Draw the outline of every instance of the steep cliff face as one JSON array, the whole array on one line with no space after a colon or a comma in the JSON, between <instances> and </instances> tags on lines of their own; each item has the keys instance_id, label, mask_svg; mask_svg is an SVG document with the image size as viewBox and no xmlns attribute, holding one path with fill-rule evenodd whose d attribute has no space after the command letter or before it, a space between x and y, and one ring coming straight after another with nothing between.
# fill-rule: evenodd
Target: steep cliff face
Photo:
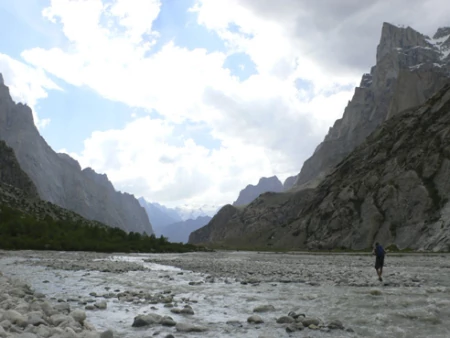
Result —
<instances>
[{"instance_id":1,"label":"steep cliff face","mask_svg":"<svg viewBox=\"0 0 450 338\"><path fill-rule=\"evenodd\" d=\"M19 163L18 163L13 150L9 147L8 147L4 141L0 141L0 183L2 186L7 185L12 186L21 190L24 196L31 198L38 198L38 193L36 187L30 179L26 174L20 167Z\"/></svg>"},{"instance_id":2,"label":"steep cliff face","mask_svg":"<svg viewBox=\"0 0 450 338\"><path fill-rule=\"evenodd\" d=\"M144 210L132 195L116 192L112 184L105 175L99 175L89 168L82 170L77 161L64 154L58 154L51 149L39 133L34 124L31 109L27 106L20 103L15 104L1 78L0 85L0 139L5 141L14 151L20 166L33 182L41 199L51 202L63 208L71 210L86 218L128 231L153 233L150 223Z\"/></svg>"},{"instance_id":3,"label":"steep cliff face","mask_svg":"<svg viewBox=\"0 0 450 338\"><path fill-rule=\"evenodd\" d=\"M227 241L228 237L237 238L236 233L231 233L227 230L236 231L240 231L241 227L239 225L241 224L234 224L230 230L227 226L230 220L232 220L235 215L239 214L239 210L238 208L228 204L221 208L218 212L207 225L197 230L192 232L189 236L188 242L193 244L208 243L213 243L217 244L223 241Z\"/></svg>"},{"instance_id":4,"label":"steep cliff face","mask_svg":"<svg viewBox=\"0 0 450 338\"><path fill-rule=\"evenodd\" d=\"M233 206L240 206L245 205L251 203L255 199L261 194L267 192L283 192L283 185L276 176L273 176L268 178L264 177L260 179L257 185L249 185L239 193L238 199L233 203Z\"/></svg>"},{"instance_id":5,"label":"steep cliff face","mask_svg":"<svg viewBox=\"0 0 450 338\"><path fill-rule=\"evenodd\" d=\"M294 185L297 178L297 176L291 176L287 178L286 179L283 184L283 191L286 191L292 188Z\"/></svg>"},{"instance_id":6,"label":"steep cliff face","mask_svg":"<svg viewBox=\"0 0 450 338\"><path fill-rule=\"evenodd\" d=\"M354 95L345 110L342 118L336 121L329 131L324 140L316 149L314 153L304 164L293 186L298 189L316 186L328 173L335 166L357 146L361 144L369 134L384 121L395 113L422 104L444 84L449 76L450 66L449 62L450 28L440 28L432 39L410 28L401 28L384 22L382 29L381 39L377 49L376 65L371 70L370 74L364 74L359 87L355 89Z\"/></svg>"},{"instance_id":7,"label":"steep cliff face","mask_svg":"<svg viewBox=\"0 0 450 338\"><path fill-rule=\"evenodd\" d=\"M73 212L48 202L40 199L35 185L27 175L21 168L19 164L12 148L8 147L4 141L0 141L0 221L2 220L1 215L5 207L18 211L23 215L29 215L38 220L45 219L49 217L55 220L62 220L92 226L97 226L104 227L105 225L95 221L88 220Z\"/></svg>"},{"instance_id":8,"label":"steep cliff face","mask_svg":"<svg viewBox=\"0 0 450 338\"><path fill-rule=\"evenodd\" d=\"M353 249L364 249L372 246L376 240L386 245L394 244L401 249L405 248L450 251L450 84L448 84L421 107L397 112L370 135L367 140L342 161L316 188L281 194L264 194L242 210L229 206L220 211L207 226L191 234L190 243L212 243L233 246L271 247L293 249L329 249L341 247Z\"/></svg>"}]
</instances>

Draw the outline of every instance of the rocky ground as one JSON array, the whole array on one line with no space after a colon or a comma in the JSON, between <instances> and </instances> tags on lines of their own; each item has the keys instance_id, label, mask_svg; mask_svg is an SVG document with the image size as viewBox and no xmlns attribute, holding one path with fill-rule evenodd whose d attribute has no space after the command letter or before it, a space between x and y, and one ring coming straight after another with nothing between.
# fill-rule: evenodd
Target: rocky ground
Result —
<instances>
[{"instance_id":1,"label":"rocky ground","mask_svg":"<svg viewBox=\"0 0 450 338\"><path fill-rule=\"evenodd\" d=\"M247 252L227 252L179 254L132 255L81 253L27 252L0 252L0 269L3 273L0 286L0 337L151 337L291 337L447 337L450 313L450 264L448 255L391 255L387 257L383 284L377 281L370 254L287 254ZM12 281L11 277L26 281L31 287Z\"/></svg>"},{"instance_id":2,"label":"rocky ground","mask_svg":"<svg viewBox=\"0 0 450 338\"><path fill-rule=\"evenodd\" d=\"M29 338L41 337L64 338L113 338L113 331L97 332L93 325L86 320L86 312L81 309L72 309L68 303L63 301L59 302L48 301L45 295L39 292L35 292L27 285L19 281L3 276L0 272L0 337L4 338L8 337Z\"/></svg>"}]
</instances>

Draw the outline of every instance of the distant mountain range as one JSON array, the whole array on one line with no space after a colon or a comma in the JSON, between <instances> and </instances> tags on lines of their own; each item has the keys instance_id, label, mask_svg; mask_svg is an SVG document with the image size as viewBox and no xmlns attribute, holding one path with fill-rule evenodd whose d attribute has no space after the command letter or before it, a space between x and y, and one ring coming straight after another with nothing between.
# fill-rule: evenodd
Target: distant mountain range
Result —
<instances>
[{"instance_id":1,"label":"distant mountain range","mask_svg":"<svg viewBox=\"0 0 450 338\"><path fill-rule=\"evenodd\" d=\"M177 242L187 243L190 233L208 224L212 217L208 216L201 216L195 219L190 219L170 224L165 226L159 227L154 226L154 231L157 236L163 236L167 238L170 242L179 243Z\"/></svg>"},{"instance_id":2,"label":"distant mountain range","mask_svg":"<svg viewBox=\"0 0 450 338\"><path fill-rule=\"evenodd\" d=\"M142 197L138 199L140 204L145 210L152 225L155 235L167 237L172 242L187 242L190 232L194 231L208 223L218 210L219 208L205 206L204 208L195 209L183 208L182 207L170 208L155 202L148 202Z\"/></svg>"}]
</instances>

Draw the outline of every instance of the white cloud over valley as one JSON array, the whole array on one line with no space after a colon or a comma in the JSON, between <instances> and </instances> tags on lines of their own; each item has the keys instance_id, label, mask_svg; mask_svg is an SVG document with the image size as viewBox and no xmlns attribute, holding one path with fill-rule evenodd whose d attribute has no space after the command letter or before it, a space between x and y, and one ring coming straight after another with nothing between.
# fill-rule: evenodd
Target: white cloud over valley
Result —
<instances>
[{"instance_id":1,"label":"white cloud over valley","mask_svg":"<svg viewBox=\"0 0 450 338\"><path fill-rule=\"evenodd\" d=\"M153 26L163 6L159 0L117 0L112 2L59 0L53 0L41 13L67 37L67 44L50 48L37 47L24 50L21 55L23 59L35 73L16 72L11 81L27 78L35 87L22 86L20 90L33 106L37 100L46 97L46 90L58 88L43 72L77 87L88 87L104 98L149 111L147 116L138 115L121 128L94 132L84 143L84 150L73 155L81 164L107 174L117 188L168 205L219 205L234 202L240 189L264 176L278 175L282 179L297 173L335 120L340 117L363 72L367 72L373 64L382 21L400 21L431 33L448 18L441 13L433 14L432 2L448 9L448 5L438 0L426 2L393 0L390 8L385 1L375 1L368 5L359 1L310 1L226 0L197 0L189 10L197 16L197 23L216 35L224 42L225 50L209 50L205 48L185 48L172 40L158 46L162 34ZM225 59L235 53L245 53L255 65L256 72L243 81L224 66ZM184 131L197 125L220 145L209 146ZM0 62L9 62L7 69L20 69L15 62L0 53ZM435 15L436 20L425 25L419 17ZM404 8L409 16L391 7Z\"/></svg>"}]
</instances>

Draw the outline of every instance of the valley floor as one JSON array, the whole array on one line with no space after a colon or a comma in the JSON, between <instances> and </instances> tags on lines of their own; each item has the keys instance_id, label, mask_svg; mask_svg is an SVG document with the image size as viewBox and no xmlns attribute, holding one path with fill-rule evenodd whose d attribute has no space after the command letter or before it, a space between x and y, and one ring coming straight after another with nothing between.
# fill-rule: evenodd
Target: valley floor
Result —
<instances>
[{"instance_id":1,"label":"valley floor","mask_svg":"<svg viewBox=\"0 0 450 338\"><path fill-rule=\"evenodd\" d=\"M86 311L88 320L100 332L111 329L116 337L209 337L450 337L450 256L446 254L389 254L385 261L384 282L379 282L376 277L373 257L369 254L322 254L235 252L192 253L186 254L104 254L72 252L0 251L0 271L6 276L24 281L37 293L46 295L47 301ZM250 316L257 316L264 322L256 324L247 322ZM283 318L289 314L298 319Z\"/></svg>"}]
</instances>

